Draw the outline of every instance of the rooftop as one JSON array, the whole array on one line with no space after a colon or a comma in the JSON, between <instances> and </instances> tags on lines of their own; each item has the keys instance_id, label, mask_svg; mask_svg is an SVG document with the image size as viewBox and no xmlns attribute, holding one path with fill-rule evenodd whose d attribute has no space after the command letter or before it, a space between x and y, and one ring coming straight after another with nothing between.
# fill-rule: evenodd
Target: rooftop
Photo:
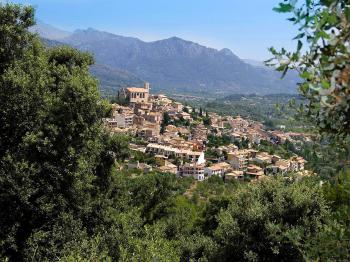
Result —
<instances>
[{"instance_id":1,"label":"rooftop","mask_svg":"<svg viewBox=\"0 0 350 262\"><path fill-rule=\"evenodd\" d=\"M149 90L144 88L133 87L129 87L128 89L127 87L127 91L132 92L147 93L149 92Z\"/></svg>"}]
</instances>

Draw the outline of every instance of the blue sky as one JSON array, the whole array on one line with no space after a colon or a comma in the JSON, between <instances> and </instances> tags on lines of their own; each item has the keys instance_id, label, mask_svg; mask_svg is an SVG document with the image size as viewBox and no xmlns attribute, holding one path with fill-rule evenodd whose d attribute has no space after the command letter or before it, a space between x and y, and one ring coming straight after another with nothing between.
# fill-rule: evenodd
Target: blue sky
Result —
<instances>
[{"instance_id":1,"label":"blue sky","mask_svg":"<svg viewBox=\"0 0 350 262\"><path fill-rule=\"evenodd\" d=\"M37 8L37 18L47 23L69 31L91 27L97 29L127 36L134 36L146 41L152 41L176 36L218 49L229 48L240 57L262 61L270 57L267 48L271 46L293 48L296 44L291 40L296 33L296 27L286 20L286 16L273 12L272 8L278 5L279 0L21 0L12 2L31 4Z\"/></svg>"}]
</instances>

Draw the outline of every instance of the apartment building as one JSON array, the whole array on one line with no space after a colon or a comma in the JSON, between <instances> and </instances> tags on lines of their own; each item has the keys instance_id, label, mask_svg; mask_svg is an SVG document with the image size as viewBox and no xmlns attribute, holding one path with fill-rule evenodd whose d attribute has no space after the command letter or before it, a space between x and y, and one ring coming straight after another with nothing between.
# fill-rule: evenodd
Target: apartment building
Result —
<instances>
[{"instance_id":1,"label":"apartment building","mask_svg":"<svg viewBox=\"0 0 350 262\"><path fill-rule=\"evenodd\" d=\"M205 165L203 164L191 163L187 163L179 167L179 175L185 177L192 177L199 181L203 181L205 178L204 171Z\"/></svg>"},{"instance_id":2,"label":"apartment building","mask_svg":"<svg viewBox=\"0 0 350 262\"><path fill-rule=\"evenodd\" d=\"M117 114L115 115L115 119L117 122L117 127L120 128L128 128L133 126L134 116L133 114Z\"/></svg>"},{"instance_id":3,"label":"apartment building","mask_svg":"<svg viewBox=\"0 0 350 262\"><path fill-rule=\"evenodd\" d=\"M193 162L198 161L198 160L203 154L203 152L198 152L190 150L186 150L173 147L169 146L152 143L149 143L146 148L146 152L151 153L157 155L163 155L167 157L171 157L170 156L188 160L188 161Z\"/></svg>"}]
</instances>

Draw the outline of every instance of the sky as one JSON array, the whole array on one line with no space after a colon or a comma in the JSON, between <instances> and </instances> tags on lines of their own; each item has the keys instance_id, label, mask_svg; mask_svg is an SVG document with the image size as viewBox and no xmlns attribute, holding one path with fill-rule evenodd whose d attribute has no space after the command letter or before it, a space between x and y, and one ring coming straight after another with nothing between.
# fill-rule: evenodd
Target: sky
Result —
<instances>
[{"instance_id":1,"label":"sky","mask_svg":"<svg viewBox=\"0 0 350 262\"><path fill-rule=\"evenodd\" d=\"M277 48L284 47L292 50L296 44L292 39L297 33L297 28L286 20L287 16L276 13L272 10L281 0L14 0L10 2L35 5L37 19L64 30L71 31L79 29L93 28L125 36L133 36L145 41L154 41L175 36L217 49L228 48L241 58L262 61L271 57L267 49L272 46Z\"/></svg>"}]
</instances>

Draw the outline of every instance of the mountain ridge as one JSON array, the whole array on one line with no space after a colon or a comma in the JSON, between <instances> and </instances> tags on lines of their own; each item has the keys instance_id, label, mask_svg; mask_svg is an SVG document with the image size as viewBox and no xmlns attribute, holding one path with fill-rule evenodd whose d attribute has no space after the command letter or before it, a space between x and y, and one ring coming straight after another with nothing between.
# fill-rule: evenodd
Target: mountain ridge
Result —
<instances>
[{"instance_id":1,"label":"mountain ridge","mask_svg":"<svg viewBox=\"0 0 350 262\"><path fill-rule=\"evenodd\" d=\"M255 93L259 94L280 93L295 93L298 79L295 74L289 74L284 80L280 80L280 73L264 67L258 67L247 63L234 54L230 49L226 48L219 50L201 45L192 41L184 40L176 36L161 40L146 42L134 37L128 37L89 28L76 30L71 34L59 40L63 43L94 54L97 64L126 71L151 83L155 90L164 90L170 92L176 92L193 94L214 95L220 96L235 93Z\"/></svg>"},{"instance_id":2,"label":"mountain ridge","mask_svg":"<svg viewBox=\"0 0 350 262\"><path fill-rule=\"evenodd\" d=\"M73 33L60 29L59 29L51 25L47 24L42 21L38 20L36 24L30 29L31 32L39 34L42 37L51 40L59 40L64 38L67 37Z\"/></svg>"}]
</instances>

